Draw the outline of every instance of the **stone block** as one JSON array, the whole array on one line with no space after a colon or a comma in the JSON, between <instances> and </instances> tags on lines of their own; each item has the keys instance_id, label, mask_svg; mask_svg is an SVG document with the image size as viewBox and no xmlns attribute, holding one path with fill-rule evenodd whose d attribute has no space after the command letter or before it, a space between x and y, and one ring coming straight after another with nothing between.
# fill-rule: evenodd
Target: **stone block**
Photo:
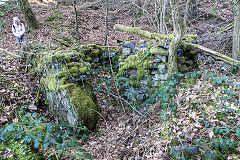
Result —
<instances>
[{"instance_id":1,"label":"stone block","mask_svg":"<svg viewBox=\"0 0 240 160\"><path fill-rule=\"evenodd\" d=\"M159 80L165 80L163 81L167 80L168 76L168 74L166 73L162 74L158 74L154 76Z\"/></svg>"},{"instance_id":2,"label":"stone block","mask_svg":"<svg viewBox=\"0 0 240 160\"><path fill-rule=\"evenodd\" d=\"M131 48L123 48L122 51L122 55L127 56L129 56L131 53Z\"/></svg>"},{"instance_id":3,"label":"stone block","mask_svg":"<svg viewBox=\"0 0 240 160\"><path fill-rule=\"evenodd\" d=\"M154 75L159 73L159 70L154 70L150 72L152 73L150 74Z\"/></svg>"},{"instance_id":4,"label":"stone block","mask_svg":"<svg viewBox=\"0 0 240 160\"><path fill-rule=\"evenodd\" d=\"M166 63L167 61L167 56L159 54L156 54L157 59L159 59L163 62Z\"/></svg>"}]
</instances>

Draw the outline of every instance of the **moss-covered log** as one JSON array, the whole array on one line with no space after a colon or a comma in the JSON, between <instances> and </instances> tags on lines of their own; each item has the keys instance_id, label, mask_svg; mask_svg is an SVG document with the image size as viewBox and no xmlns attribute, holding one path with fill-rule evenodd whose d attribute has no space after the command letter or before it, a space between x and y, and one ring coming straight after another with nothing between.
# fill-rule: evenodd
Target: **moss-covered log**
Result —
<instances>
[{"instance_id":1,"label":"moss-covered log","mask_svg":"<svg viewBox=\"0 0 240 160\"><path fill-rule=\"evenodd\" d=\"M223 61L230 64L240 64L240 61L234 59L225 55L210 49L205 47L201 45L191 43L189 42L196 41L197 35L186 35L182 37L183 43L184 46L187 45L194 48L197 48L206 52L210 54L215 58ZM133 34L137 34L149 39L153 39L157 40L168 39L172 40L175 37L174 34L170 34L169 36L164 34L154 33L152 33L148 31L141 30L140 28L134 27L130 27L122 25L116 24L114 27L115 30L131 33Z\"/></svg>"},{"instance_id":2,"label":"moss-covered log","mask_svg":"<svg viewBox=\"0 0 240 160\"><path fill-rule=\"evenodd\" d=\"M240 63L240 61L234 59L227 56L223 54L210 49L198 44L194 44L185 42L185 44L186 44L199 49L211 54L213 57L220 60L230 64L232 65L235 64L239 65Z\"/></svg>"},{"instance_id":3,"label":"moss-covered log","mask_svg":"<svg viewBox=\"0 0 240 160\"><path fill-rule=\"evenodd\" d=\"M95 45L88 45L82 46L76 49L60 50L47 51L43 53L37 58L35 66L37 71L41 74L41 83L46 93L48 105L50 111L59 121L66 122L69 124L74 126L79 124L87 126L90 130L94 130L96 126L97 122L99 118L99 114L100 110L97 102L96 97L93 93L93 89L89 81L90 75L89 77L90 72L94 65L93 60L96 57L100 59L104 51L109 48L103 47L105 48ZM114 50L111 47L110 50Z\"/></svg>"},{"instance_id":4,"label":"moss-covered log","mask_svg":"<svg viewBox=\"0 0 240 160\"><path fill-rule=\"evenodd\" d=\"M174 34L166 35L167 34L152 33L148 31L142 30L140 28L136 27L130 27L118 24L116 24L115 26L114 24L114 29L119 31L126 32L134 34L137 34L149 39L161 40L168 39L172 40L174 38ZM195 40L197 37L197 35L185 35L182 39L190 42L195 41Z\"/></svg>"}]
</instances>

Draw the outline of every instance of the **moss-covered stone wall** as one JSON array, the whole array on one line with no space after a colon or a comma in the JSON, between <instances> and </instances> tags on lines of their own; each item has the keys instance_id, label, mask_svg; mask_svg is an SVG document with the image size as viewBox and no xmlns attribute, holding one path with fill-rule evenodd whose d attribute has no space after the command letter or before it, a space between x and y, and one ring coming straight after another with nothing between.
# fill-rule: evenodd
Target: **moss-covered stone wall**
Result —
<instances>
[{"instance_id":1,"label":"moss-covered stone wall","mask_svg":"<svg viewBox=\"0 0 240 160\"><path fill-rule=\"evenodd\" d=\"M119 68L117 76L120 77L124 77L125 81L125 86L121 89L126 93L125 95L131 99L143 100L148 97L148 92L154 88L156 88L164 83L168 78L168 52L169 44L162 44L158 42L148 42L146 43L142 41L137 44L128 42L123 43L122 54L119 58ZM179 72L182 73L190 72L197 68L198 68L197 57L197 52L192 50L192 48L188 45L182 45L178 50L178 55L177 59Z\"/></svg>"},{"instance_id":2,"label":"moss-covered stone wall","mask_svg":"<svg viewBox=\"0 0 240 160\"><path fill-rule=\"evenodd\" d=\"M67 122L71 125L83 124L90 129L95 129L100 110L95 96L92 91L92 87L89 81L91 71L93 68L97 68L103 65L112 58L113 64L117 64L117 76L125 78L127 85L123 88L119 89L127 96L130 95L131 98L142 100L148 97L148 92L153 88L155 88L163 84L168 78L167 72L168 66L168 45L165 45L157 43L146 43L142 41L138 44L134 44L130 42L126 42L122 44L122 47L103 47L92 44L79 46L79 48L62 50L56 50L44 52L37 58L35 66L37 71L41 74L41 83L43 86L46 93L49 109L58 120ZM198 67L197 62L197 54L188 46L183 46L179 48L178 59L178 67L180 72L188 72L193 70ZM130 92L132 94L125 94Z\"/></svg>"}]
</instances>

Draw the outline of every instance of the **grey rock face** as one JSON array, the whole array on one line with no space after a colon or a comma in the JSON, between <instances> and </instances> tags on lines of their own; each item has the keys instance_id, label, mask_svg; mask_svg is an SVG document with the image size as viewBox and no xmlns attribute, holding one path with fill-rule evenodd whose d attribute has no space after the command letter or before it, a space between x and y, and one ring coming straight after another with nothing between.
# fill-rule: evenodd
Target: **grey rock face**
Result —
<instances>
[{"instance_id":1,"label":"grey rock face","mask_svg":"<svg viewBox=\"0 0 240 160\"><path fill-rule=\"evenodd\" d=\"M158 74L160 72L158 70L154 70L150 73L153 75Z\"/></svg>"},{"instance_id":2,"label":"grey rock face","mask_svg":"<svg viewBox=\"0 0 240 160\"><path fill-rule=\"evenodd\" d=\"M140 44L144 44L145 42L145 40L140 40L139 42Z\"/></svg>"},{"instance_id":3,"label":"grey rock face","mask_svg":"<svg viewBox=\"0 0 240 160\"><path fill-rule=\"evenodd\" d=\"M165 80L163 81L167 80L168 76L168 74L166 73L164 74L156 74L155 76L155 80L159 80L160 81Z\"/></svg>"},{"instance_id":4,"label":"grey rock face","mask_svg":"<svg viewBox=\"0 0 240 160\"><path fill-rule=\"evenodd\" d=\"M167 56L159 54L156 54L157 59L160 59L162 62L166 63L167 59Z\"/></svg>"},{"instance_id":5,"label":"grey rock face","mask_svg":"<svg viewBox=\"0 0 240 160\"><path fill-rule=\"evenodd\" d=\"M137 70L132 70L128 72L129 75L135 77L133 78L137 78Z\"/></svg>"},{"instance_id":6,"label":"grey rock face","mask_svg":"<svg viewBox=\"0 0 240 160\"><path fill-rule=\"evenodd\" d=\"M158 63L162 62L162 59L158 58L155 58L153 61L153 63Z\"/></svg>"},{"instance_id":7,"label":"grey rock face","mask_svg":"<svg viewBox=\"0 0 240 160\"><path fill-rule=\"evenodd\" d=\"M140 80L140 84L144 86L145 86L149 83L148 82L145 78L144 80Z\"/></svg>"},{"instance_id":8,"label":"grey rock face","mask_svg":"<svg viewBox=\"0 0 240 160\"><path fill-rule=\"evenodd\" d=\"M119 64L120 62L124 62L124 60L122 59L118 59Z\"/></svg>"},{"instance_id":9,"label":"grey rock face","mask_svg":"<svg viewBox=\"0 0 240 160\"><path fill-rule=\"evenodd\" d=\"M166 66L163 62L162 64L159 64L158 67L159 71L160 71L166 68Z\"/></svg>"},{"instance_id":10,"label":"grey rock face","mask_svg":"<svg viewBox=\"0 0 240 160\"><path fill-rule=\"evenodd\" d=\"M122 55L127 56L129 56L131 53L131 48L123 48L122 51Z\"/></svg>"}]
</instances>

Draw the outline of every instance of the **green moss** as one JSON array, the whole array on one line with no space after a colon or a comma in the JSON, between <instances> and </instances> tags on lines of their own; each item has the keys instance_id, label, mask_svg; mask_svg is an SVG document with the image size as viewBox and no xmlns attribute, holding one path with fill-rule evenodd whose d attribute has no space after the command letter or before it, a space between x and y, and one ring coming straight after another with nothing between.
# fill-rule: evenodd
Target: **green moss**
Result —
<instances>
[{"instance_id":1,"label":"green moss","mask_svg":"<svg viewBox=\"0 0 240 160\"><path fill-rule=\"evenodd\" d=\"M167 56L168 55L168 51L162 48L156 47L151 47L150 50L151 53L160 54Z\"/></svg>"},{"instance_id":2,"label":"green moss","mask_svg":"<svg viewBox=\"0 0 240 160\"><path fill-rule=\"evenodd\" d=\"M156 84L158 88L162 87L164 85L160 82L156 82L158 83Z\"/></svg>"},{"instance_id":3,"label":"green moss","mask_svg":"<svg viewBox=\"0 0 240 160\"><path fill-rule=\"evenodd\" d=\"M53 91L58 90L58 86L60 86L59 83L58 83L56 78L55 75L51 75L46 78L44 78L42 79L45 85L47 85L47 87L49 91Z\"/></svg>"},{"instance_id":4,"label":"green moss","mask_svg":"<svg viewBox=\"0 0 240 160\"><path fill-rule=\"evenodd\" d=\"M73 83L68 83L64 85L62 85L58 88L61 90L62 90L72 87L76 84Z\"/></svg>"},{"instance_id":5,"label":"green moss","mask_svg":"<svg viewBox=\"0 0 240 160\"><path fill-rule=\"evenodd\" d=\"M85 93L83 90L80 86L74 85L72 85L67 88L68 94L68 95L70 98L71 103L76 114L82 121L83 125L87 126L90 130L94 130L96 126L97 121L99 118L99 114L98 116L99 111L99 107L95 97L94 99L92 92L92 88L90 85L86 85L84 89L85 89Z\"/></svg>"},{"instance_id":6,"label":"green moss","mask_svg":"<svg viewBox=\"0 0 240 160\"><path fill-rule=\"evenodd\" d=\"M68 80L71 78L78 78L82 75L84 75L89 71L91 70L91 66L89 62L84 62L85 56L83 52L79 52L75 50L52 50L54 51L44 52L42 57L41 55L37 61L41 63L37 64L37 68L38 72L41 72L41 70L45 70L44 71L48 76L44 77L41 79L41 83L49 90L47 91L59 91L57 90L67 87L62 85L64 85L68 84ZM57 73L52 73L54 69L51 68L56 65L61 66L61 67L60 71L58 68Z\"/></svg>"},{"instance_id":7,"label":"green moss","mask_svg":"<svg viewBox=\"0 0 240 160\"><path fill-rule=\"evenodd\" d=\"M132 75L130 75L129 78L129 80L133 81L136 80L136 79L137 78Z\"/></svg>"},{"instance_id":8,"label":"green moss","mask_svg":"<svg viewBox=\"0 0 240 160\"><path fill-rule=\"evenodd\" d=\"M124 62L119 63L119 71L117 75L118 76L123 76L125 72L129 71L130 70L136 69L137 71L137 79L139 80L144 78L146 74L150 72L150 70L149 70L152 66L151 59L152 61L152 56L144 56L143 52L140 52L136 55L131 55L126 58Z\"/></svg>"},{"instance_id":9,"label":"green moss","mask_svg":"<svg viewBox=\"0 0 240 160\"><path fill-rule=\"evenodd\" d=\"M195 80L191 78L187 78L183 80L184 82L183 87L187 88L190 87L194 86L195 82Z\"/></svg>"},{"instance_id":10,"label":"green moss","mask_svg":"<svg viewBox=\"0 0 240 160\"><path fill-rule=\"evenodd\" d=\"M135 80L130 83L132 87L137 88L141 85L140 84L139 80Z\"/></svg>"},{"instance_id":11,"label":"green moss","mask_svg":"<svg viewBox=\"0 0 240 160\"><path fill-rule=\"evenodd\" d=\"M0 143L0 153L3 152L4 152L8 149L10 149L13 156L14 157L7 158L10 160L16 160L14 159L23 160L41 160L45 159L42 155L38 155L35 150L28 146L29 145L23 144L17 141L12 140L6 143ZM3 156L2 158L0 154L0 158L3 159Z\"/></svg>"},{"instance_id":12,"label":"green moss","mask_svg":"<svg viewBox=\"0 0 240 160\"><path fill-rule=\"evenodd\" d=\"M150 77L147 81L147 86L150 87L152 86L152 81Z\"/></svg>"}]
</instances>

